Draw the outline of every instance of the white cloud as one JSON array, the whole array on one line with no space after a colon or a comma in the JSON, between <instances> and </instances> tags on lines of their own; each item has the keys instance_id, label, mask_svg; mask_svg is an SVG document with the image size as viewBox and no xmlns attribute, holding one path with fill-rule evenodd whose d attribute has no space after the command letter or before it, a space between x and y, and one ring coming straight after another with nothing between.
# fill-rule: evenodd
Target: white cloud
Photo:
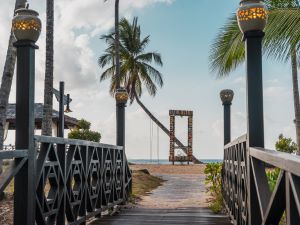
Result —
<instances>
[{"instance_id":1,"label":"white cloud","mask_svg":"<svg viewBox=\"0 0 300 225\"><path fill-rule=\"evenodd\" d=\"M102 44L99 37L113 27L114 23L114 1L110 0L106 3L102 0L61 0L55 2L54 45L54 87L58 88L58 82L62 80L66 83L65 87L66 91L70 93L73 100L71 107L75 112L70 115L79 118L84 117L92 122L92 128L102 132L103 142L111 143L115 143L115 117L114 110L115 104L113 99L108 95L108 83L99 84L99 76L101 72L97 64L97 58L100 53L96 43ZM45 38L46 22L45 3L38 0L32 0L29 7L39 11L43 26L41 36L37 44L41 47L36 53L36 102L43 102L44 73L45 69ZM5 1L1 3L0 14L0 69L4 66L6 52L14 5L14 1ZM140 10L158 3L171 4L174 0L122 0L120 3L120 12L121 16L125 15L131 17L135 10ZM15 96L15 85L13 85L10 98L10 102L14 102ZM133 115L143 118L141 110L137 110ZM57 106L56 99L53 106ZM14 142L11 138L10 143Z\"/></svg>"}]
</instances>

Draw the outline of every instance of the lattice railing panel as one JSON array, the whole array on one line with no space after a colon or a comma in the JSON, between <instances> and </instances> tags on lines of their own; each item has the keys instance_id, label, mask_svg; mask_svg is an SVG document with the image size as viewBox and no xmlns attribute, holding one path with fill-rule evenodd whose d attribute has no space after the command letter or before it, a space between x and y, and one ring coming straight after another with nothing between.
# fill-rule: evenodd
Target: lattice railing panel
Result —
<instances>
[{"instance_id":1,"label":"lattice railing panel","mask_svg":"<svg viewBox=\"0 0 300 225\"><path fill-rule=\"evenodd\" d=\"M222 175L223 191L224 201L228 211L233 220L237 222L237 224L242 225L247 225L247 179L246 156L246 137L244 136L235 141L230 145L225 146L224 151L224 162Z\"/></svg>"},{"instance_id":2,"label":"lattice railing panel","mask_svg":"<svg viewBox=\"0 0 300 225\"><path fill-rule=\"evenodd\" d=\"M81 224L89 218L99 215L104 210L126 201L131 190L131 175L125 155L124 150L120 147L89 142L54 138L40 137L36 137L37 141L36 144L38 153L37 166L37 215L36 219L37 225L66 224Z\"/></svg>"}]
</instances>

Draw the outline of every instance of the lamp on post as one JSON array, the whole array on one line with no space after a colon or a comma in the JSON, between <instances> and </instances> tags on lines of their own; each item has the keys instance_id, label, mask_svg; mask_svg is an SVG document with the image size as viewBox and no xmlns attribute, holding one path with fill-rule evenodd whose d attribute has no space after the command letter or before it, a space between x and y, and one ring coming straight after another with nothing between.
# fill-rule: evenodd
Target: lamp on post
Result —
<instances>
[{"instance_id":1,"label":"lamp on post","mask_svg":"<svg viewBox=\"0 0 300 225\"><path fill-rule=\"evenodd\" d=\"M65 128L64 122L65 118L64 117L64 113L69 113L73 111L70 108L70 102L73 100L70 98L70 94L65 95L64 92L65 82L61 81L59 84L59 90L53 88L53 93L59 103L59 120L57 128L57 136L60 137L64 138L64 126ZM64 111L64 107L66 104L66 108Z\"/></svg>"},{"instance_id":2,"label":"lamp on post","mask_svg":"<svg viewBox=\"0 0 300 225\"><path fill-rule=\"evenodd\" d=\"M247 104L248 112L248 138L250 147L264 147L264 132L263 109L263 93L262 70L262 39L264 35L263 31L266 25L267 19L267 10L264 1L258 0L241 0L240 7L237 12L238 23L241 31L244 35L244 39L246 44L246 56L247 78L247 98L248 106Z\"/></svg>"},{"instance_id":3,"label":"lamp on post","mask_svg":"<svg viewBox=\"0 0 300 225\"><path fill-rule=\"evenodd\" d=\"M117 109L117 114L116 112L117 118L117 128L116 126L117 131L117 135L116 140L118 146L125 146L125 108L129 97L127 92L126 89L121 87L116 90L115 96Z\"/></svg>"},{"instance_id":4,"label":"lamp on post","mask_svg":"<svg viewBox=\"0 0 300 225\"><path fill-rule=\"evenodd\" d=\"M264 36L264 32L263 32L267 22L268 14L264 1L260 0L241 0L239 8L237 12L237 18L240 29L244 35L246 60L247 94L247 141L248 151L249 151L249 147L264 147L264 130L263 107L263 91L262 68L262 40ZM256 194L255 185L254 186L255 181L252 174L252 164L261 175L262 181L261 185L265 185L267 188L267 179L265 175L265 165L256 161L250 162L249 152L247 154L247 188L248 198L247 202L249 225L254 225L262 223L261 213L259 207L256 206L259 204Z\"/></svg>"},{"instance_id":5,"label":"lamp on post","mask_svg":"<svg viewBox=\"0 0 300 225\"><path fill-rule=\"evenodd\" d=\"M70 94L67 94L67 97L66 108L64 112L66 113L70 113L73 112L70 108L70 102L73 100L70 98Z\"/></svg>"},{"instance_id":6,"label":"lamp on post","mask_svg":"<svg viewBox=\"0 0 300 225\"><path fill-rule=\"evenodd\" d=\"M234 92L232 90L226 89L227 90L222 90L220 93L220 97L224 107L224 145L225 145L231 142L231 109L232 101L234 96Z\"/></svg>"},{"instance_id":7,"label":"lamp on post","mask_svg":"<svg viewBox=\"0 0 300 225\"><path fill-rule=\"evenodd\" d=\"M123 148L123 160L125 161L126 157L125 154L125 108L129 97L127 92L125 88L119 87L116 91L115 95L116 103L116 129L117 133L116 138L116 142L117 146L122 146ZM124 202L127 200L125 194L125 186L123 186L123 198ZM123 174L122 177L124 184L125 182L125 174ZM125 171L125 162L123 164L123 171ZM132 191L130 188L130 193L132 193Z\"/></svg>"},{"instance_id":8,"label":"lamp on post","mask_svg":"<svg viewBox=\"0 0 300 225\"><path fill-rule=\"evenodd\" d=\"M36 163L36 156L34 142L34 102L35 80L35 50L39 48L35 44L39 37L41 30L41 22L36 11L25 8L17 10L12 23L12 30L17 41L13 44L17 49L17 61L16 84L16 125L15 144L16 150L28 149L28 159L20 172L15 176L14 193L15 202L22 202L25 204L14 204L14 225L31 225L35 223L35 212L36 198L35 194L36 190L35 183ZM15 159L16 164L20 163L20 159Z\"/></svg>"}]
</instances>

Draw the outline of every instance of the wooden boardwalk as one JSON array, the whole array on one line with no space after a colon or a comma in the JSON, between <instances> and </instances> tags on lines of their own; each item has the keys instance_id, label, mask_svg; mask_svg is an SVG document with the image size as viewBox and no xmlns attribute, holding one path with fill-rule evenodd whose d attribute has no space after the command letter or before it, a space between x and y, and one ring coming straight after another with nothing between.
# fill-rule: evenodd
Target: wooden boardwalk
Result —
<instances>
[{"instance_id":1,"label":"wooden boardwalk","mask_svg":"<svg viewBox=\"0 0 300 225\"><path fill-rule=\"evenodd\" d=\"M96 225L157 225L231 225L231 224L227 216L223 215L217 215L212 213L209 209L205 208L194 208L172 209L155 209L137 208L135 209L130 209L123 211L119 215L110 217L105 217L98 221L91 224Z\"/></svg>"},{"instance_id":2,"label":"wooden boardwalk","mask_svg":"<svg viewBox=\"0 0 300 225\"><path fill-rule=\"evenodd\" d=\"M225 215L217 215L211 212L207 207L207 196L204 185L204 176L200 169L196 168L197 172L192 174L188 171L189 174L176 174L172 173L166 174L154 174L163 178L166 182L160 187L155 190L148 196L143 197L142 201L140 201L136 208L128 209L124 210L118 215L110 217L105 217L92 223L92 225L197 225L231 225L229 218ZM187 167L184 169L188 169L192 167Z\"/></svg>"}]
</instances>

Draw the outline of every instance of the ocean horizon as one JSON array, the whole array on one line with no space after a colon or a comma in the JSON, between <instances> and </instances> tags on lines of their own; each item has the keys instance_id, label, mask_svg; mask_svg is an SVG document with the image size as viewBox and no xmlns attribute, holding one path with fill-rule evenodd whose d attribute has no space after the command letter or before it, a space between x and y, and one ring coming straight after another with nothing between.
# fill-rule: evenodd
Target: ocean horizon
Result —
<instances>
[{"instance_id":1,"label":"ocean horizon","mask_svg":"<svg viewBox=\"0 0 300 225\"><path fill-rule=\"evenodd\" d=\"M129 163L138 164L158 164L167 165L172 163L167 159L161 159L159 160L155 159L151 160L147 159L128 159ZM200 159L200 161L206 164L211 163L218 163L224 161L221 159Z\"/></svg>"}]
</instances>

